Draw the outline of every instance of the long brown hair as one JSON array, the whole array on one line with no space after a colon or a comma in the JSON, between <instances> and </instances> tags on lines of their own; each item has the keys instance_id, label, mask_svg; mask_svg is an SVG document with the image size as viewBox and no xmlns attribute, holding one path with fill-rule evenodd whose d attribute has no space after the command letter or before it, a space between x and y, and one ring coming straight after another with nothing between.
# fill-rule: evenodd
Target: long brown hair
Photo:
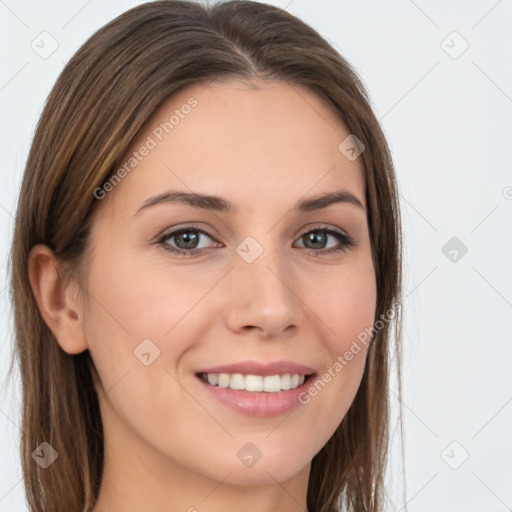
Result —
<instances>
[{"instance_id":1,"label":"long brown hair","mask_svg":"<svg viewBox=\"0 0 512 512\"><path fill-rule=\"evenodd\" d=\"M98 396L93 385L94 366L87 350L75 356L63 351L41 316L28 279L28 260L31 247L40 243L48 246L79 283L93 216L99 202L93 193L119 168L130 145L162 103L181 88L194 83L230 77L276 79L305 87L324 99L348 129L366 146L360 158L364 170L369 229L377 286L376 322L393 309L395 313L379 330L374 330L361 383L352 405L337 430L312 461L306 502L310 512L329 512L341 506L353 512L382 512L385 500L384 480L389 442L389 377L391 357L396 358L401 398L401 312L401 271L402 245L398 193L390 151L362 83L348 62L311 27L282 9L255 1L228 1L209 6L183 1L166 0L146 3L125 12L92 35L66 65L48 97L36 131L27 162L18 203L10 262L12 273L11 291L15 326L15 351L21 377L23 402L22 409L21 461L30 512L89 511L97 498L103 470L103 435ZM58 463L42 471L30 456L37 445L46 440L58 453Z\"/></svg>"}]
</instances>

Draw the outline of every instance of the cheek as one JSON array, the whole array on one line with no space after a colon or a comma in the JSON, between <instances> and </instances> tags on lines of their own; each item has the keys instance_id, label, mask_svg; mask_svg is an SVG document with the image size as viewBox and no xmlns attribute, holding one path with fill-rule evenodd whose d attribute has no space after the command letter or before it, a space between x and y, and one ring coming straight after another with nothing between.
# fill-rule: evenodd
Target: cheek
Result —
<instances>
[{"instance_id":1,"label":"cheek","mask_svg":"<svg viewBox=\"0 0 512 512\"><path fill-rule=\"evenodd\" d=\"M314 309L327 327L330 334L327 338L330 352L337 355L345 351L354 339L366 329L373 325L376 309L376 303L377 295L375 278L373 267L364 265L350 265L337 275L326 277L321 281L316 283L316 292L309 295L315 298Z\"/></svg>"},{"instance_id":2,"label":"cheek","mask_svg":"<svg viewBox=\"0 0 512 512\"><path fill-rule=\"evenodd\" d=\"M140 265L137 269L123 253L114 250L115 244L103 246L102 251L97 251L93 258L89 273L88 288L88 307L84 325L91 354L105 390L114 385L122 375L137 368L137 365L142 366L135 356L134 351L145 339L158 340L169 326L170 319L161 315L161 310L156 307L160 300L158 283L149 282L148 270ZM171 306L168 311L173 311Z\"/></svg>"},{"instance_id":3,"label":"cheek","mask_svg":"<svg viewBox=\"0 0 512 512\"><path fill-rule=\"evenodd\" d=\"M139 396L146 387L153 388L150 379L162 379L157 388L163 390L169 388L170 376L161 369L168 368L173 375L178 362L197 338L201 338L201 329L206 330L211 326L203 319L212 317L205 310L210 304L208 300L202 300L207 292L220 278L209 269L184 272L180 267L172 268L164 263L145 264L132 256L130 251L125 249L116 251L116 243L104 245L102 251L95 254L89 272L89 304L85 327L90 352L101 379L101 383L105 391L117 385L121 377L127 386L139 379L139 386L126 392L128 396ZM144 358L153 361L148 367L143 364Z\"/></svg>"},{"instance_id":4,"label":"cheek","mask_svg":"<svg viewBox=\"0 0 512 512\"><path fill-rule=\"evenodd\" d=\"M91 315L97 325L102 325L102 330L108 330L110 334L117 333L118 339L130 338L133 343L148 338L162 339L199 301L214 281L215 276L196 276L191 280L191 274L178 269L173 269L163 264L145 264L143 260L138 261L126 252L118 257L96 257L91 269L89 281L94 311Z\"/></svg>"},{"instance_id":5,"label":"cheek","mask_svg":"<svg viewBox=\"0 0 512 512\"><path fill-rule=\"evenodd\" d=\"M340 272L337 277L315 283L322 286L322 293L310 294L317 297L312 307L326 326L323 350L327 351L326 365L316 379L300 398L301 402L315 411L312 416L331 434L335 431L351 405L359 387L364 370L371 330L374 323L376 303L376 286L373 266L353 265L346 268L346 272ZM319 439L318 444L323 440Z\"/></svg>"}]
</instances>

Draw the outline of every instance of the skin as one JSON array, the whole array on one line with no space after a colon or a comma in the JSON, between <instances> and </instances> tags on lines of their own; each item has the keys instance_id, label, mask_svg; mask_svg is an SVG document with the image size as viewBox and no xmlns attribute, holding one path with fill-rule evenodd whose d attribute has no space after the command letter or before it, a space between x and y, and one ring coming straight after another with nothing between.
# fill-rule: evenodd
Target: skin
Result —
<instances>
[{"instance_id":1,"label":"skin","mask_svg":"<svg viewBox=\"0 0 512 512\"><path fill-rule=\"evenodd\" d=\"M361 381L367 351L365 346L312 401L278 417L257 418L241 414L210 398L194 374L197 369L244 360L290 360L313 367L321 376L350 346L359 333L373 324L376 304L376 285L365 209L349 203L335 203L321 210L298 213L290 211L296 201L340 189L352 192L366 208L364 179L360 159L349 161L337 148L350 133L322 100L308 90L282 82L253 80L250 84L229 80L187 87L167 100L129 151L139 149L153 129L194 96L199 103L101 202L92 226L90 251L86 256L85 301L80 300L77 283L63 281L57 272L59 263L48 248L39 244L32 250L29 267L31 283L42 314L63 349L72 355L89 349L101 379L96 383L105 433L105 469L95 512L186 511L303 512L306 508L306 493L311 460L336 430L352 402ZM240 209L237 213L210 212L182 204L160 204L136 213L146 199L176 188L224 197ZM159 235L189 224L207 231L211 236L200 235L201 254L186 258L166 251L163 246L186 247L176 236L159 245L155 241ZM340 228L357 244L338 253L321 254L327 249L341 244L332 234L315 246L303 238L319 224L324 228ZM133 354L136 347L147 337L160 349L160 356L147 367ZM250 265L235 250L248 235L252 236L264 250ZM236 454L249 441L263 454L255 465L247 469Z\"/></svg>"}]
</instances>

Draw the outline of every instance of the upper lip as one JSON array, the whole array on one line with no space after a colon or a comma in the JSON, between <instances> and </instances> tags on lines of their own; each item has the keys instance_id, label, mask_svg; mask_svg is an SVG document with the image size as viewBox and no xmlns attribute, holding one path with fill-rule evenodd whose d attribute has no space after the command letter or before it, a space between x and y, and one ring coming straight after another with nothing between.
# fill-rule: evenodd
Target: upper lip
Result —
<instances>
[{"instance_id":1,"label":"upper lip","mask_svg":"<svg viewBox=\"0 0 512 512\"><path fill-rule=\"evenodd\" d=\"M242 361L220 366L211 367L200 370L196 373L220 374L219 373L233 374L237 373L245 375L256 375L265 376L291 374L306 375L314 374L315 370L305 365L289 361L282 360L272 362L264 363L256 361Z\"/></svg>"}]
</instances>

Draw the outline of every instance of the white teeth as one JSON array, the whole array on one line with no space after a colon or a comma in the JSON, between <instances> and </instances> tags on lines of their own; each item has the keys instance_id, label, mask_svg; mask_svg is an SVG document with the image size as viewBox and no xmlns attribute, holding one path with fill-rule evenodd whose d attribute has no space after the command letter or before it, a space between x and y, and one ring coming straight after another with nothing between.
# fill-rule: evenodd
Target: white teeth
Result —
<instances>
[{"instance_id":1,"label":"white teeth","mask_svg":"<svg viewBox=\"0 0 512 512\"><path fill-rule=\"evenodd\" d=\"M218 386L222 388L225 388L229 387L230 379L229 375L227 374L218 374Z\"/></svg>"},{"instance_id":2,"label":"white teeth","mask_svg":"<svg viewBox=\"0 0 512 512\"><path fill-rule=\"evenodd\" d=\"M260 376L248 375L245 378L245 390L248 391L255 392L259 392L263 391L263 380Z\"/></svg>"},{"instance_id":3,"label":"white teeth","mask_svg":"<svg viewBox=\"0 0 512 512\"><path fill-rule=\"evenodd\" d=\"M241 374L232 374L230 378L229 383L229 387L232 389L238 390L245 389L245 380L243 375Z\"/></svg>"},{"instance_id":4,"label":"white teeth","mask_svg":"<svg viewBox=\"0 0 512 512\"><path fill-rule=\"evenodd\" d=\"M296 388L304 383L306 378L304 375L292 374L265 376L252 375L232 374L221 373L219 374L212 373L212 374L201 374L203 380L211 385L223 388L228 388L236 390L244 390L252 392L263 392L273 393Z\"/></svg>"},{"instance_id":5,"label":"white teeth","mask_svg":"<svg viewBox=\"0 0 512 512\"><path fill-rule=\"evenodd\" d=\"M291 387L291 376L290 374L286 374L282 376L281 377L281 389L284 390L289 390Z\"/></svg>"},{"instance_id":6,"label":"white teeth","mask_svg":"<svg viewBox=\"0 0 512 512\"><path fill-rule=\"evenodd\" d=\"M277 392L281 391L281 379L279 375L275 375L273 376L265 376L263 379L263 391L268 392Z\"/></svg>"}]
</instances>

